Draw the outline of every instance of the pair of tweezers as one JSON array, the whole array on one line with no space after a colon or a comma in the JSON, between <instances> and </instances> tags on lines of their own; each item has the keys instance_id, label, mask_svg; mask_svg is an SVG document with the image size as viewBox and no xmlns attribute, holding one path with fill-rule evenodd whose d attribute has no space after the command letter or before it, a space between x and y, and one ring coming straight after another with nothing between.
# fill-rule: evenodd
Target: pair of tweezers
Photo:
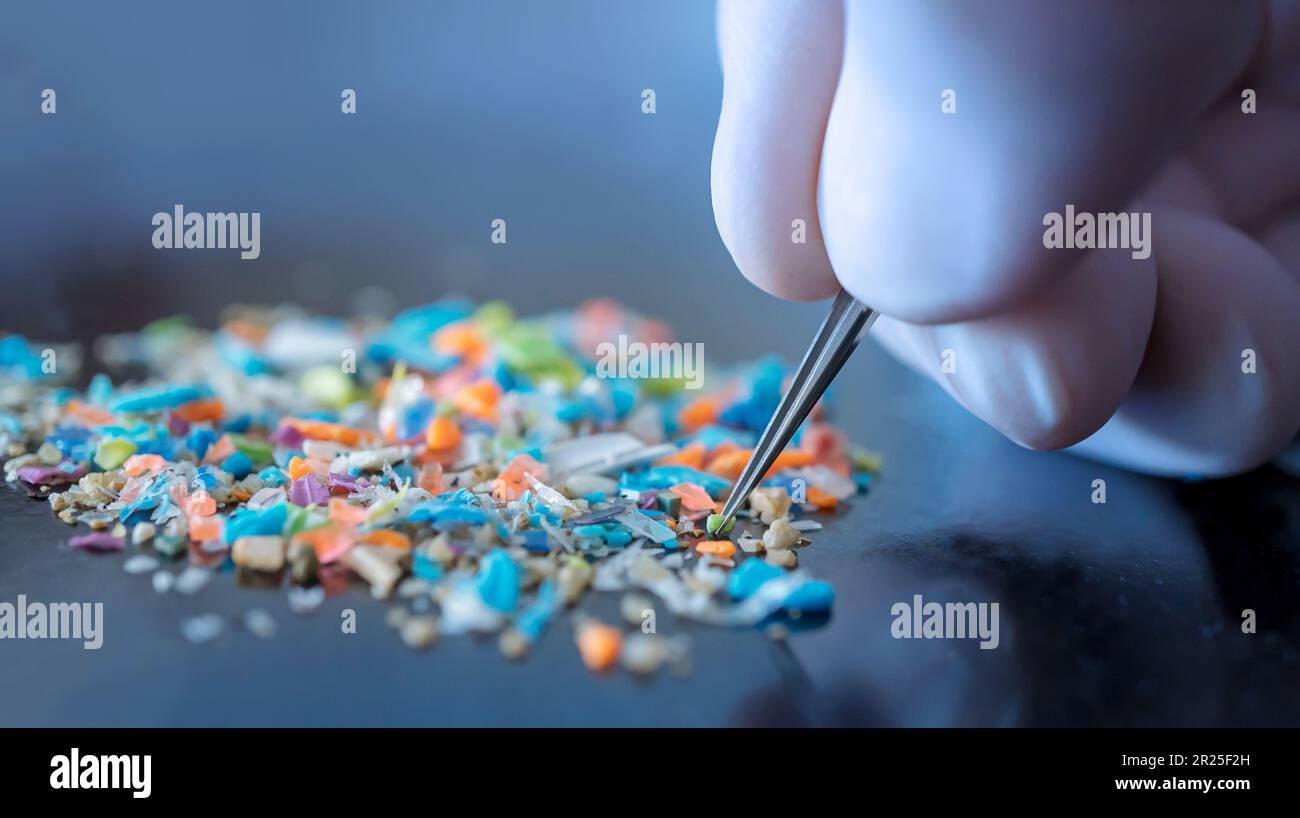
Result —
<instances>
[{"instance_id":1,"label":"pair of tweezers","mask_svg":"<svg viewBox=\"0 0 1300 818\"><path fill-rule=\"evenodd\" d=\"M841 290L794 374L791 384L768 423L755 449L726 502L722 512L724 529L759 483L855 349L862 336L876 319L878 313Z\"/></svg>"}]
</instances>

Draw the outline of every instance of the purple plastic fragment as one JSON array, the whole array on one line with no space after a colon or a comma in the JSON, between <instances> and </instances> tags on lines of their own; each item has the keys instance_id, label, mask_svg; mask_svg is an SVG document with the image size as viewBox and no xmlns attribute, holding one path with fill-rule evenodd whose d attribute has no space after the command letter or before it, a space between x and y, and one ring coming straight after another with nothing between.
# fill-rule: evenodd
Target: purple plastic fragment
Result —
<instances>
[{"instance_id":1,"label":"purple plastic fragment","mask_svg":"<svg viewBox=\"0 0 1300 818\"><path fill-rule=\"evenodd\" d=\"M641 493L640 497L637 504L638 508L648 510L652 510L657 508L657 498L658 492L654 491L646 491Z\"/></svg>"},{"instance_id":2,"label":"purple plastic fragment","mask_svg":"<svg viewBox=\"0 0 1300 818\"><path fill-rule=\"evenodd\" d=\"M327 505L329 501L329 490L313 473L297 479L291 482L288 493L288 498L291 503L301 506L313 505Z\"/></svg>"},{"instance_id":3,"label":"purple plastic fragment","mask_svg":"<svg viewBox=\"0 0 1300 818\"><path fill-rule=\"evenodd\" d=\"M61 466L39 466L29 465L18 469L17 474L21 481L35 485L62 485L76 482L88 472L84 466L78 466L70 472Z\"/></svg>"},{"instance_id":4,"label":"purple plastic fragment","mask_svg":"<svg viewBox=\"0 0 1300 818\"><path fill-rule=\"evenodd\" d=\"M166 415L166 421L169 433L174 437L181 437L187 435L191 428L191 424L177 413L169 411Z\"/></svg>"},{"instance_id":5,"label":"purple plastic fragment","mask_svg":"<svg viewBox=\"0 0 1300 818\"><path fill-rule=\"evenodd\" d=\"M103 553L115 551L120 551L124 549L124 541L107 532L96 531L86 534L71 538L68 543L70 548L99 553Z\"/></svg>"},{"instance_id":6,"label":"purple plastic fragment","mask_svg":"<svg viewBox=\"0 0 1300 818\"><path fill-rule=\"evenodd\" d=\"M359 478L345 473L340 473L330 472L328 475L328 484L330 489L335 489L340 488L345 490L349 493L355 491L358 487Z\"/></svg>"},{"instance_id":7,"label":"purple plastic fragment","mask_svg":"<svg viewBox=\"0 0 1300 818\"><path fill-rule=\"evenodd\" d=\"M282 425L268 437L269 442L279 447L297 450L301 449L305 437L295 428L289 425Z\"/></svg>"},{"instance_id":8,"label":"purple plastic fragment","mask_svg":"<svg viewBox=\"0 0 1300 818\"><path fill-rule=\"evenodd\" d=\"M576 526L588 525L606 522L614 519L629 510L629 505L615 503L604 509L590 511L586 513L574 516L569 519L570 523Z\"/></svg>"}]
</instances>

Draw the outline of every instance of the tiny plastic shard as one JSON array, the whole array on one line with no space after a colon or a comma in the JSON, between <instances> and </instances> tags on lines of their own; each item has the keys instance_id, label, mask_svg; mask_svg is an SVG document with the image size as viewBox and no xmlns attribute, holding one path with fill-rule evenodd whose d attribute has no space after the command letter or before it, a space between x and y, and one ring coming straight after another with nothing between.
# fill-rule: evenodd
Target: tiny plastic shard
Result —
<instances>
[{"instance_id":1,"label":"tiny plastic shard","mask_svg":"<svg viewBox=\"0 0 1300 818\"><path fill-rule=\"evenodd\" d=\"M289 607L293 613L305 615L315 612L325 600L325 589L321 586L317 585L305 588L294 586L289 587L287 594Z\"/></svg>"},{"instance_id":2,"label":"tiny plastic shard","mask_svg":"<svg viewBox=\"0 0 1300 818\"><path fill-rule=\"evenodd\" d=\"M137 524L132 530L131 535L132 544L138 546L142 545L152 539L156 532L156 526L151 523L146 522Z\"/></svg>"},{"instance_id":3,"label":"tiny plastic shard","mask_svg":"<svg viewBox=\"0 0 1300 818\"><path fill-rule=\"evenodd\" d=\"M168 592L174 586L175 577L167 571L163 570L159 570L152 575L151 582L154 591L159 594Z\"/></svg>"},{"instance_id":4,"label":"tiny plastic shard","mask_svg":"<svg viewBox=\"0 0 1300 818\"><path fill-rule=\"evenodd\" d=\"M123 564L123 570L129 574L140 574L154 572L158 567L158 561L154 558L145 554L138 554L126 560Z\"/></svg>"},{"instance_id":5,"label":"tiny plastic shard","mask_svg":"<svg viewBox=\"0 0 1300 818\"><path fill-rule=\"evenodd\" d=\"M174 586L177 592L187 595L193 595L203 588L209 581L212 575L209 571L198 567L190 566L183 570L175 579Z\"/></svg>"},{"instance_id":6,"label":"tiny plastic shard","mask_svg":"<svg viewBox=\"0 0 1300 818\"><path fill-rule=\"evenodd\" d=\"M412 649L421 650L427 648L438 639L438 623L436 618L430 615L410 616L400 627L400 635L403 642Z\"/></svg>"},{"instance_id":7,"label":"tiny plastic shard","mask_svg":"<svg viewBox=\"0 0 1300 818\"><path fill-rule=\"evenodd\" d=\"M183 619L181 623L181 631L184 638L193 643L200 644L208 642L218 637L224 629L224 621L220 615L213 613L209 613Z\"/></svg>"},{"instance_id":8,"label":"tiny plastic shard","mask_svg":"<svg viewBox=\"0 0 1300 818\"><path fill-rule=\"evenodd\" d=\"M649 611L653 612L653 601L647 597L636 594L625 594L620 601L620 614L627 624L637 627L641 627L645 619L645 613Z\"/></svg>"},{"instance_id":9,"label":"tiny plastic shard","mask_svg":"<svg viewBox=\"0 0 1300 818\"><path fill-rule=\"evenodd\" d=\"M765 561L771 565L783 568L794 568L797 564L798 560L796 552L790 549L777 549L766 552Z\"/></svg>"},{"instance_id":10,"label":"tiny plastic shard","mask_svg":"<svg viewBox=\"0 0 1300 818\"><path fill-rule=\"evenodd\" d=\"M763 535L763 543L766 550L771 551L792 548L801 541L800 532L791 525L788 517L783 517L774 521Z\"/></svg>"},{"instance_id":11,"label":"tiny plastic shard","mask_svg":"<svg viewBox=\"0 0 1300 818\"><path fill-rule=\"evenodd\" d=\"M402 570L393 557L388 554L390 550L381 546L365 545L356 545L344 554L343 562L371 585L372 595L377 599L389 598L402 575Z\"/></svg>"},{"instance_id":12,"label":"tiny plastic shard","mask_svg":"<svg viewBox=\"0 0 1300 818\"><path fill-rule=\"evenodd\" d=\"M657 636L643 633L634 633L625 640L622 650L622 664L625 669L638 675L649 676L657 672L665 658L665 651L661 646L662 638Z\"/></svg>"},{"instance_id":13,"label":"tiny plastic shard","mask_svg":"<svg viewBox=\"0 0 1300 818\"><path fill-rule=\"evenodd\" d=\"M277 628L275 621L271 614L264 609L257 608L247 611L243 620L247 630L260 638L271 638L275 635Z\"/></svg>"},{"instance_id":14,"label":"tiny plastic shard","mask_svg":"<svg viewBox=\"0 0 1300 818\"><path fill-rule=\"evenodd\" d=\"M754 489L749 498L749 505L763 523L770 524L775 520L788 514L791 504L791 498L785 487L762 487Z\"/></svg>"}]
</instances>

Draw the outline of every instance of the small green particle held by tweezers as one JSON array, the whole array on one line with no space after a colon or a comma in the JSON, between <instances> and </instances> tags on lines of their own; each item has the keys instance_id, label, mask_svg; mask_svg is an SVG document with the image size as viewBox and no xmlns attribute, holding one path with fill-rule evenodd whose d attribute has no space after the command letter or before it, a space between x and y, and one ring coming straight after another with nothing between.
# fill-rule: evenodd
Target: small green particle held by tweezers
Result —
<instances>
[{"instance_id":1,"label":"small green particle held by tweezers","mask_svg":"<svg viewBox=\"0 0 1300 818\"><path fill-rule=\"evenodd\" d=\"M726 534L730 532L734 526L734 518L729 519L720 514L710 514L706 521L706 531L711 535Z\"/></svg>"}]
</instances>

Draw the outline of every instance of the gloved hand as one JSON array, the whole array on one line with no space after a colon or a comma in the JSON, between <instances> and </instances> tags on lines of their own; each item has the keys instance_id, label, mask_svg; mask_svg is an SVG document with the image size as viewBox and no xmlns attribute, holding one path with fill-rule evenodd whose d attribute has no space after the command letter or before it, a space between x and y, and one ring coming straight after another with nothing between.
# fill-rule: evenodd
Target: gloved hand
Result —
<instances>
[{"instance_id":1,"label":"gloved hand","mask_svg":"<svg viewBox=\"0 0 1300 818\"><path fill-rule=\"evenodd\" d=\"M714 208L720 234L744 275L767 292L789 299L828 299L839 285L884 314L870 333L901 359L937 381L966 408L1023 446L1063 448L1150 473L1220 475L1255 467L1283 448L1300 428L1300 8L1297 2L1034 0L839 2L835 0L720 0L718 20L725 89L712 166ZM1050 249L1044 246L1045 218L1069 206L1079 213L1150 213L1149 257L1127 249ZM1253 89L1257 113L1243 112L1244 90ZM797 243L798 219L806 224L806 243Z\"/></svg>"}]
</instances>

